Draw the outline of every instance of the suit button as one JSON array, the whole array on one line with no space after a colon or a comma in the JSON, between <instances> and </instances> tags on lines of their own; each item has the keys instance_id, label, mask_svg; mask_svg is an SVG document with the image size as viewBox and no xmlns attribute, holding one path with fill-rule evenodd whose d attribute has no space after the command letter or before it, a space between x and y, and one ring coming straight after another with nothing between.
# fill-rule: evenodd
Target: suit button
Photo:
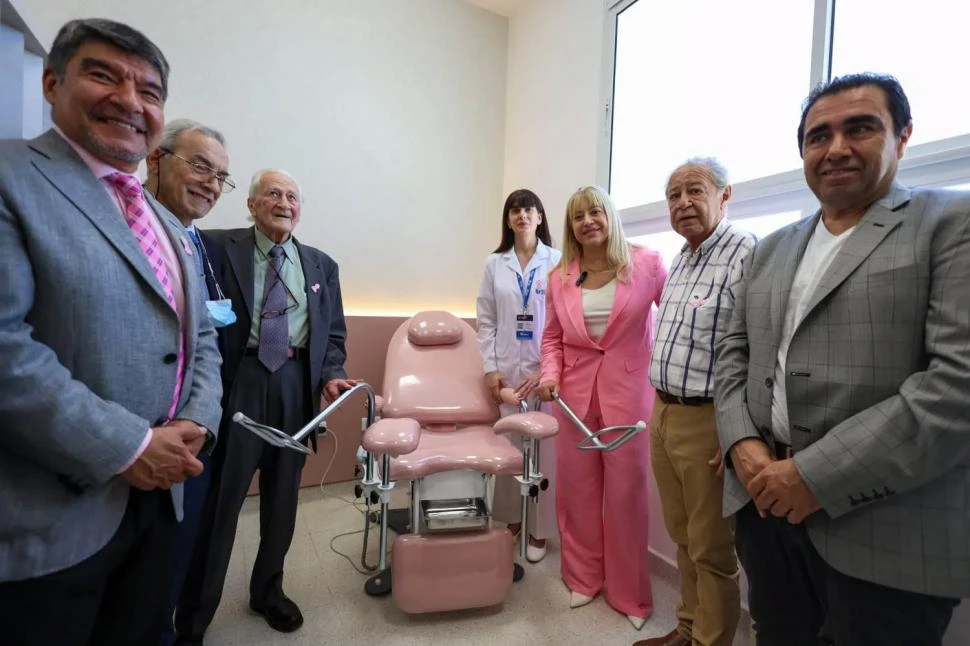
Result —
<instances>
[{"instance_id":1,"label":"suit button","mask_svg":"<svg viewBox=\"0 0 970 646\"><path fill-rule=\"evenodd\" d=\"M173 353L170 353L165 355L163 359L164 363L169 364L174 364L177 360L177 354Z\"/></svg>"},{"instance_id":2,"label":"suit button","mask_svg":"<svg viewBox=\"0 0 970 646\"><path fill-rule=\"evenodd\" d=\"M766 387L770 389L773 388L774 383L772 378L766 378L764 383Z\"/></svg>"}]
</instances>

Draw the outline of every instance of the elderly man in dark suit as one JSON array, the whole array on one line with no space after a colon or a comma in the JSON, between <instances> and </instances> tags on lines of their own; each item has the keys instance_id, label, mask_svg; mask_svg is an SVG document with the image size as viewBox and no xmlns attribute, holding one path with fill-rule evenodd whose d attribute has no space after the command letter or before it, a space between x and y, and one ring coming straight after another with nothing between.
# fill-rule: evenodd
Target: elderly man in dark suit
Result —
<instances>
[{"instance_id":1,"label":"elderly man in dark suit","mask_svg":"<svg viewBox=\"0 0 970 646\"><path fill-rule=\"evenodd\" d=\"M863 74L836 79L814 91L806 102L798 132L806 180L822 206L817 214L766 237L745 261L733 318L717 349L715 393L719 440L729 467L725 477L725 513L737 513L736 548L750 583L749 598L759 646L816 644L900 646L939 645L959 598L970 595L970 420L965 413L970 371L970 193L932 189L909 189L896 181L897 167L913 129L909 105L900 84L891 77Z\"/></svg>"},{"instance_id":2,"label":"elderly man in dark suit","mask_svg":"<svg viewBox=\"0 0 970 646\"><path fill-rule=\"evenodd\" d=\"M218 606L236 532L238 514L256 470L260 470L260 543L250 580L250 608L263 615L271 627L284 633L298 629L304 621L298 606L283 593L283 564L293 535L300 477L305 454L271 446L230 420L238 410L256 421L294 433L318 411L322 402L333 399L355 383L344 371L346 333L337 264L323 252L298 242L292 234L299 221L302 208L301 189L292 176L278 169L257 172L251 183L248 205L255 227L211 233L223 247L223 287L240 319L226 333L224 385L228 396L223 424L226 456L221 468L215 471L203 515L203 527L176 615L177 644L200 644Z\"/></svg>"},{"instance_id":3,"label":"elderly man in dark suit","mask_svg":"<svg viewBox=\"0 0 970 646\"><path fill-rule=\"evenodd\" d=\"M212 239L196 227L196 223L207 215L220 197L236 187L228 172L229 160L223 135L213 128L188 119L176 119L165 124L159 144L148 156L146 162L148 171L145 189L174 214L183 226L190 241L195 270L206 287L206 306L210 319L219 332L220 350L223 343L225 327L233 322L234 315L221 289L221 251ZM197 455L204 467L202 474L187 479L184 485L184 517L178 531L173 560L173 586L161 646L171 646L176 638L172 618L196 541L204 502L213 469L213 461L224 457L223 444L217 444L211 457L206 451Z\"/></svg>"},{"instance_id":4,"label":"elderly man in dark suit","mask_svg":"<svg viewBox=\"0 0 970 646\"><path fill-rule=\"evenodd\" d=\"M221 389L216 334L203 308L203 286L190 255L190 244L179 221L142 189L136 170L161 135L169 66L160 50L139 31L108 20L75 20L64 25L55 38L43 76L44 95L52 107L53 129L33 141L0 141L0 463L0 642L20 645L121 646L158 643L170 587L170 557L182 508L182 480L203 470L196 456L219 425Z\"/></svg>"}]
</instances>

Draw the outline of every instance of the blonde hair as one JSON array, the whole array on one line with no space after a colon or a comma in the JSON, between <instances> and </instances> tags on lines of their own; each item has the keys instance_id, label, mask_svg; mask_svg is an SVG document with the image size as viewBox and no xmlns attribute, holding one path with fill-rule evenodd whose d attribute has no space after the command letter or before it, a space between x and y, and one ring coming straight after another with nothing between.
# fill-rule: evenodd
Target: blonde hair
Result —
<instances>
[{"instance_id":1,"label":"blonde hair","mask_svg":"<svg viewBox=\"0 0 970 646\"><path fill-rule=\"evenodd\" d=\"M616 271L617 278L625 282L628 280L631 262L630 245L626 239L618 213L612 199L605 190L597 186L586 186L577 190L568 200L564 222L562 256L558 266L564 279L569 265L574 259L582 260L582 247L572 231L572 218L578 212L584 212L596 207L602 208L607 217L606 252L608 267Z\"/></svg>"}]
</instances>

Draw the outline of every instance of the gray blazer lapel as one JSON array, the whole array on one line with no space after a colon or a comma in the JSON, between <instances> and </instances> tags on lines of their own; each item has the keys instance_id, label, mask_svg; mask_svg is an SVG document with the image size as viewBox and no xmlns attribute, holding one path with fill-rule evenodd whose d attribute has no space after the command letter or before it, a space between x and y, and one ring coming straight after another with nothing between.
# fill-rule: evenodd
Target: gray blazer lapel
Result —
<instances>
[{"instance_id":1,"label":"gray blazer lapel","mask_svg":"<svg viewBox=\"0 0 970 646\"><path fill-rule=\"evenodd\" d=\"M32 162L39 172L99 230L104 236L126 259L140 276L151 285L160 298L167 301L160 285L145 255L117 207L98 180L83 161L60 135L51 130L28 144L44 158Z\"/></svg>"},{"instance_id":2,"label":"gray blazer lapel","mask_svg":"<svg viewBox=\"0 0 970 646\"><path fill-rule=\"evenodd\" d=\"M789 240L779 240L775 248L786 255L783 266L774 274L774 284L771 291L770 328L774 333L774 346L778 347L784 326L785 315L791 289L797 269L817 223L819 214L813 217L804 219L794 225L788 234Z\"/></svg>"},{"instance_id":3,"label":"gray blazer lapel","mask_svg":"<svg viewBox=\"0 0 970 646\"><path fill-rule=\"evenodd\" d=\"M888 195L872 205L845 242L823 275L805 310L805 317L850 275L903 220L905 212L900 208L910 201L910 191L900 184L894 184Z\"/></svg>"},{"instance_id":4,"label":"gray blazer lapel","mask_svg":"<svg viewBox=\"0 0 970 646\"><path fill-rule=\"evenodd\" d=\"M238 237L228 236L225 251L230 266L238 281L247 310L246 319L250 318L254 309L254 256L255 240L252 227Z\"/></svg>"}]
</instances>

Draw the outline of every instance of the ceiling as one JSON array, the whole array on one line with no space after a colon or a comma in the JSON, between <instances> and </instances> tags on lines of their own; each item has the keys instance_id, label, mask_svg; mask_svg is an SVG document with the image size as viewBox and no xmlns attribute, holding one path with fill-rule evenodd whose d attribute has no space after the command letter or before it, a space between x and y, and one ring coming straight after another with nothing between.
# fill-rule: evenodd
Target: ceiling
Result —
<instances>
[{"instance_id":1,"label":"ceiling","mask_svg":"<svg viewBox=\"0 0 970 646\"><path fill-rule=\"evenodd\" d=\"M469 3L476 5L494 13L505 16L510 17L517 11L520 6L525 4L531 0L464 0Z\"/></svg>"}]
</instances>

